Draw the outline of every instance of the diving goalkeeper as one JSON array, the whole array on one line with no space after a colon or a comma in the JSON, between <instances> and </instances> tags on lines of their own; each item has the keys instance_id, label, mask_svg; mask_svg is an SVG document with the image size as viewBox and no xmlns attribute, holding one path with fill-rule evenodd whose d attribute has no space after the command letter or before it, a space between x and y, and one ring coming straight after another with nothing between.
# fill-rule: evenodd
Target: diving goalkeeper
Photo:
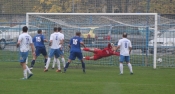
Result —
<instances>
[{"instance_id":1,"label":"diving goalkeeper","mask_svg":"<svg viewBox=\"0 0 175 94\"><path fill-rule=\"evenodd\" d=\"M100 59L104 57L112 56L113 55L120 56L120 53L115 51L115 47L113 43L108 43L108 46L107 47L103 49L93 48L92 49L88 48L83 48L84 52L85 51L93 52L95 54L92 56L88 56L84 57L84 59L89 60L96 60Z\"/></svg>"}]
</instances>

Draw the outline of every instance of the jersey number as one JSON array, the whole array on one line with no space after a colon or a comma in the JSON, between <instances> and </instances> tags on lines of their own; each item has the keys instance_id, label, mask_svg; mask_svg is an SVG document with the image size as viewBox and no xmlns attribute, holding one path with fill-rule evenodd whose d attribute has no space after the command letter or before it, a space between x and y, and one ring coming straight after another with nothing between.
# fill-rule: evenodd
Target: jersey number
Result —
<instances>
[{"instance_id":1,"label":"jersey number","mask_svg":"<svg viewBox=\"0 0 175 94\"><path fill-rule=\"evenodd\" d=\"M126 46L128 46L126 41L125 44L125 48L129 48Z\"/></svg>"},{"instance_id":2,"label":"jersey number","mask_svg":"<svg viewBox=\"0 0 175 94\"><path fill-rule=\"evenodd\" d=\"M29 39L30 38L26 37L26 44L29 44Z\"/></svg>"},{"instance_id":3,"label":"jersey number","mask_svg":"<svg viewBox=\"0 0 175 94\"><path fill-rule=\"evenodd\" d=\"M77 41L79 41L77 39L73 39L73 44L76 45L77 45Z\"/></svg>"},{"instance_id":4,"label":"jersey number","mask_svg":"<svg viewBox=\"0 0 175 94\"><path fill-rule=\"evenodd\" d=\"M56 36L56 40L58 40L58 36Z\"/></svg>"},{"instance_id":5,"label":"jersey number","mask_svg":"<svg viewBox=\"0 0 175 94\"><path fill-rule=\"evenodd\" d=\"M40 37L36 37L36 41L39 42L41 42L41 38Z\"/></svg>"}]
</instances>

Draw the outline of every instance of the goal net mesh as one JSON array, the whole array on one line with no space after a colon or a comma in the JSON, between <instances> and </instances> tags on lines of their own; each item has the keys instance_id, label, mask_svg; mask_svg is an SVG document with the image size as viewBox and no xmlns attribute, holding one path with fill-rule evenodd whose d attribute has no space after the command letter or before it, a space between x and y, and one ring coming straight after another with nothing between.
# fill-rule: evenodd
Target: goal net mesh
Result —
<instances>
[{"instance_id":1,"label":"goal net mesh","mask_svg":"<svg viewBox=\"0 0 175 94\"><path fill-rule=\"evenodd\" d=\"M43 30L44 32L45 37L49 40L50 34L53 33L53 28L56 27L61 27L65 37L65 41L63 46L65 59L67 60L69 56L69 50L68 46L70 38L74 37L75 36L75 32L79 31L81 32L81 36L86 46L90 48L97 48L102 49L106 47L108 43L113 43L117 46L118 40L122 38L122 35L125 31L128 35L128 39L130 39L132 43L132 51L130 59L130 62L135 66L153 66L153 56L154 58L153 51L154 53L153 45L150 45L150 40L154 40L155 16L156 15L141 15L143 14L137 15L119 15L115 14L107 15L95 14L89 15L83 14L85 15L68 15L50 14L48 13L44 14L40 14L34 13L36 14L28 14L28 26L35 26ZM119 63L119 56L116 56L112 55L114 56L105 57L98 60L85 60L86 65L87 64L106 65L118 65ZM83 56L92 56L95 54L91 52L81 51L83 52ZM41 57L36 60L39 62L43 62L43 58L40 56ZM72 62L77 65L80 61L76 60ZM47 42L46 47L49 52L49 47ZM29 62L30 62L32 58L30 54L29 58Z\"/></svg>"}]
</instances>

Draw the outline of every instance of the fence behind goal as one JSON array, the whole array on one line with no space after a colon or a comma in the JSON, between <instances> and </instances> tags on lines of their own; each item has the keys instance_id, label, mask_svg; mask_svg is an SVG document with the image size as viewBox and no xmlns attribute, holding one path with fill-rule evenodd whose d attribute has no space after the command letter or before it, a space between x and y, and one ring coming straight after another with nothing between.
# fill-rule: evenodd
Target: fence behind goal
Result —
<instances>
[{"instance_id":1,"label":"fence behind goal","mask_svg":"<svg viewBox=\"0 0 175 94\"><path fill-rule=\"evenodd\" d=\"M125 15L109 14L105 15L99 14L101 15L95 14L86 14L80 15L76 14L72 15L67 15L49 14L51 13L43 14L36 13L32 14L28 14L27 24L30 29L29 28L29 32L33 37L36 33L37 29L40 28L42 29L47 39L49 39L51 33L53 33L53 27L57 26L58 27L62 27L65 38L64 50L65 54L65 59L68 59L69 54L69 50L67 46L69 42L70 38L74 36L76 31L81 31L82 35L82 36L87 47L92 48L102 48L106 47L109 42L111 42L117 45L118 40L123 37L122 36L123 31L128 33L128 37L131 41L133 46L133 48L131 56L131 63L135 66L151 66L153 65L154 55L153 44L152 40L154 40L155 19L154 15L139 14L133 15ZM13 61L17 62L19 57L18 52L18 48L17 50L15 46L16 40L15 38L12 43L12 41L6 41L7 44L4 50L0 50L2 54L1 55L1 61ZM161 63L157 63L157 65L162 66L174 66L174 54L171 54L167 52L169 51L163 52L159 52L158 50L157 58L162 58L163 61ZM118 65L119 61L119 57L115 56L111 56L109 57L103 58L99 60L93 61L84 61L88 64L112 65ZM164 17L158 16L158 31L162 32L163 30L168 29L169 24L164 25L166 23L171 21L172 20ZM5 34L11 34L12 38L15 34L18 35L22 32L21 31L22 25L25 25L25 21L24 23L15 23L21 26L19 26L12 28L12 30L14 29L18 32L14 33L16 34L9 32ZM83 55L86 56L91 56L94 54L92 53L83 51ZM40 55L36 62L43 63L43 57ZM46 45L47 49L49 52L49 47L47 42ZM30 54L29 57L29 62L30 62L32 58ZM5 25L5 23L1 23L1 25ZM78 63L77 59L74 63ZM172 49L175 46L171 46ZM162 48L161 51L163 51Z\"/></svg>"}]
</instances>

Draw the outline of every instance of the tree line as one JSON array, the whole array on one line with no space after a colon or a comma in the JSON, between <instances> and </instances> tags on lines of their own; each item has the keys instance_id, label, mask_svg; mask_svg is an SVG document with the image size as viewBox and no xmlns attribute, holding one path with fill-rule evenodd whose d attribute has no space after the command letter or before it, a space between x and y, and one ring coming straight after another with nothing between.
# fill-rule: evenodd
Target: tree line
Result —
<instances>
[{"instance_id":1,"label":"tree line","mask_svg":"<svg viewBox=\"0 0 175 94\"><path fill-rule=\"evenodd\" d=\"M111 13L113 12L118 13L145 13L147 12L165 14L171 14L175 13L175 0L0 0L0 14L24 14L27 12L41 12L47 13L51 12L54 13L74 13L72 12L79 13L106 13L104 12Z\"/></svg>"}]
</instances>

